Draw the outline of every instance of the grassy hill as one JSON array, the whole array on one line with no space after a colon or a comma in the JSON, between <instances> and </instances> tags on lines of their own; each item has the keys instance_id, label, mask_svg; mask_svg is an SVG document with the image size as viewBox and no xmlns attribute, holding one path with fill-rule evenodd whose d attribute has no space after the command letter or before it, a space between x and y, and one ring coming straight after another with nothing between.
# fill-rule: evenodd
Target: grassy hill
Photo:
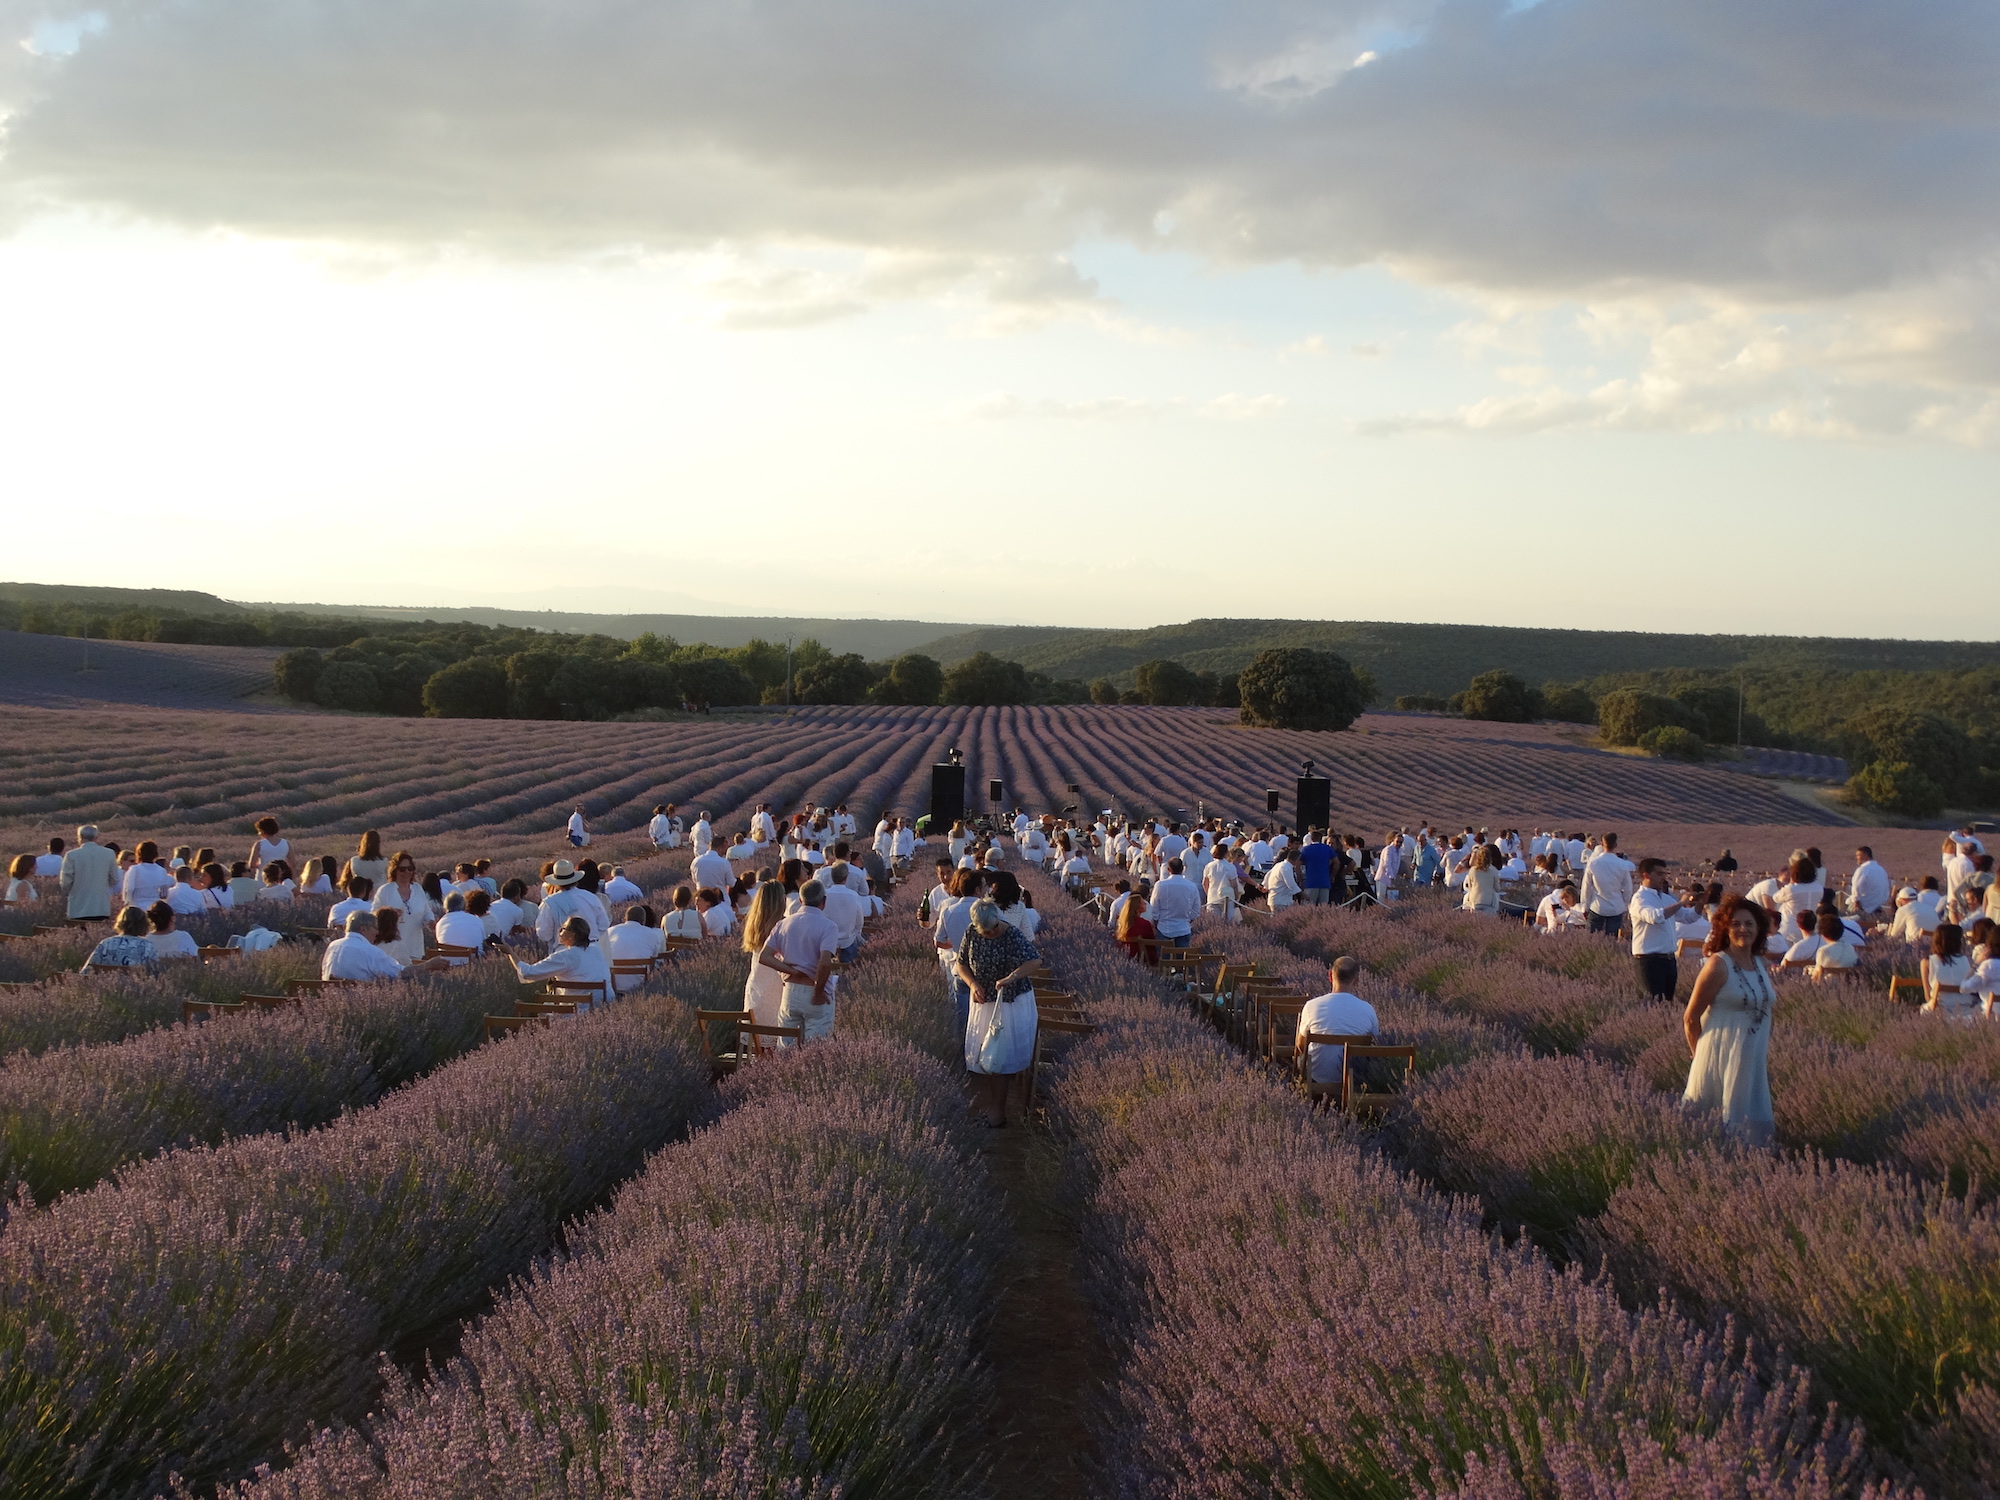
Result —
<instances>
[{"instance_id":1,"label":"grassy hill","mask_svg":"<svg viewBox=\"0 0 2000 1500\"><path fill-rule=\"evenodd\" d=\"M1129 687L1133 668L1152 658L1174 658L1195 670L1237 672L1265 648L1299 646L1334 651L1374 673L1385 695L1454 692L1481 671L1499 667L1517 672L1532 684L1674 668L1724 670L1742 667L1770 671L1954 670L2000 663L2000 642L1950 642L1592 631L1464 625L1268 620L1199 620L1135 631L990 626L954 632L917 648L949 664L983 649L1057 678L1093 679L1102 676Z\"/></svg>"}]
</instances>

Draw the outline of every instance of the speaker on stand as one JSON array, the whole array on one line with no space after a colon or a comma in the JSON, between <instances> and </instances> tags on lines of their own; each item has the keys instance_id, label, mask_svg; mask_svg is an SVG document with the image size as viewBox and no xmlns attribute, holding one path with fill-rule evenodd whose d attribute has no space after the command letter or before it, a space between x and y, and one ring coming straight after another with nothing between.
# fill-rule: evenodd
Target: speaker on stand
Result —
<instances>
[{"instance_id":1,"label":"speaker on stand","mask_svg":"<svg viewBox=\"0 0 2000 1500\"><path fill-rule=\"evenodd\" d=\"M939 832L948 831L952 824L963 820L965 816L966 770L962 764L938 763L933 766L931 795L929 813L929 828Z\"/></svg>"},{"instance_id":2,"label":"speaker on stand","mask_svg":"<svg viewBox=\"0 0 2000 1500\"><path fill-rule=\"evenodd\" d=\"M1296 821L1299 832L1311 828L1327 829L1330 825L1330 778L1313 775L1298 778L1296 784Z\"/></svg>"}]
</instances>

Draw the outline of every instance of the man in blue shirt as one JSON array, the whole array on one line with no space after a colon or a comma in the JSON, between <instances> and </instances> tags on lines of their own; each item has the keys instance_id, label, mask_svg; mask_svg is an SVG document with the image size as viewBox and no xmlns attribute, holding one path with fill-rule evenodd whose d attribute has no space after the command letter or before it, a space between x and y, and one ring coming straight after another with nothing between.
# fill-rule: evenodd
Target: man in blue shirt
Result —
<instances>
[{"instance_id":1,"label":"man in blue shirt","mask_svg":"<svg viewBox=\"0 0 2000 1500\"><path fill-rule=\"evenodd\" d=\"M1321 829L1310 829L1301 851L1303 868L1302 895L1306 903L1316 905L1328 905L1332 883L1332 875L1336 859L1335 851L1324 841Z\"/></svg>"}]
</instances>

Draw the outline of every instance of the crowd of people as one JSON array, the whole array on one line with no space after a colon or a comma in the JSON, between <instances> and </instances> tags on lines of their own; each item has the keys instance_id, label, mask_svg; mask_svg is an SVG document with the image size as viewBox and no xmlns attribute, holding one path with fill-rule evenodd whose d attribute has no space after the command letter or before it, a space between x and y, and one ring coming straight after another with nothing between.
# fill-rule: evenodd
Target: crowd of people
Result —
<instances>
[{"instance_id":1,"label":"crowd of people","mask_svg":"<svg viewBox=\"0 0 2000 1500\"><path fill-rule=\"evenodd\" d=\"M1677 999L1680 954L1692 945L1705 955L1683 1012L1692 1065L1687 1093L1756 1137L1769 1131L1770 1105L1764 1062L1778 970L1802 970L1815 982L1855 967L1869 943L1916 948L1927 1008L1967 1023L1991 1016L2000 987L2000 886L1982 839L1964 827L1943 838L1939 870L1899 886L1863 844L1844 878L1830 874L1819 848L1797 848L1779 870L1732 890L1742 872L1730 851L1676 881L1664 860L1626 857L1614 832L1393 828L1376 840L1323 829L1026 813L933 829L887 814L866 838L847 806L805 807L783 817L759 803L741 828L724 834L705 810L688 823L673 803L654 807L646 832L656 850L688 850L690 877L656 908L622 867L580 856L591 837L580 806L564 830L577 859L546 860L535 879L497 880L485 858L430 872L368 830L344 861L323 854L298 863L276 818L259 818L244 858L225 864L211 847L103 843L93 826L10 861L7 902L37 900L38 882L59 884L72 918L113 922L87 967L145 967L199 956L176 920L196 913L331 895L321 978L368 983L457 966L487 952L506 954L524 984L557 980L612 996L644 981L632 971L676 946L733 940L749 960L742 1006L761 1024L815 1039L833 1033L840 971L859 957L868 925L910 873L921 839L943 833L934 881L919 902L988 1120L1002 1124L1005 1082L1033 1055L1037 909L1009 862L1047 873L1108 923L1116 940L1141 962L1193 942L1196 927L1294 907L1385 903L1435 889L1468 913L1524 921L1548 936L1580 931L1630 942L1640 994L1663 1004ZM1360 969L1341 959L1301 1030L1377 1035L1373 1009L1354 992ZM1314 1076L1340 1060L1312 1057Z\"/></svg>"}]
</instances>

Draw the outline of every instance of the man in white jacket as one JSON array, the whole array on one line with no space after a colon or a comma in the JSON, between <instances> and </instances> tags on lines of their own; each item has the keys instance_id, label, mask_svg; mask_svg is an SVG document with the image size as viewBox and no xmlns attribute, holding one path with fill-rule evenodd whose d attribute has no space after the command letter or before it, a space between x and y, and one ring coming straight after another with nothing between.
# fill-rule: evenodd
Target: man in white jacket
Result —
<instances>
[{"instance_id":1,"label":"man in white jacket","mask_svg":"<svg viewBox=\"0 0 2000 1500\"><path fill-rule=\"evenodd\" d=\"M1153 889L1150 915L1158 936L1168 940L1177 948L1189 947L1192 922L1202 911L1202 894L1194 883L1185 878L1183 863L1178 858L1167 861L1167 872Z\"/></svg>"},{"instance_id":2,"label":"man in white jacket","mask_svg":"<svg viewBox=\"0 0 2000 1500\"><path fill-rule=\"evenodd\" d=\"M1648 858L1637 866L1642 886L1632 896L1627 907L1633 933L1633 952L1641 990L1654 1002L1672 1002L1678 980L1677 946L1680 936L1677 917L1683 905L1672 896L1664 861Z\"/></svg>"},{"instance_id":3,"label":"man in white jacket","mask_svg":"<svg viewBox=\"0 0 2000 1500\"><path fill-rule=\"evenodd\" d=\"M1632 899L1634 866L1616 852L1618 840L1616 833L1606 833L1601 850L1585 866L1580 892L1586 912L1589 930L1594 933L1616 935L1625 919Z\"/></svg>"}]
</instances>

